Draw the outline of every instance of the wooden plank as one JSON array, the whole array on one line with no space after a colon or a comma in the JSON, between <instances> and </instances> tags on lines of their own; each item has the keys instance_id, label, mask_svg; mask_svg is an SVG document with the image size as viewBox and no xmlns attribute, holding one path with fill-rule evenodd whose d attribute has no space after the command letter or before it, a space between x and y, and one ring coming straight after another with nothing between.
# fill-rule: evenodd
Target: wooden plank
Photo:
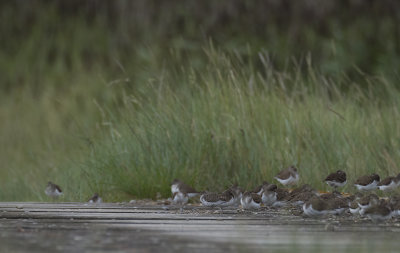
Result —
<instances>
[{"instance_id":1,"label":"wooden plank","mask_svg":"<svg viewBox=\"0 0 400 253\"><path fill-rule=\"evenodd\" d=\"M312 219L292 214L293 210L281 209L265 209L255 212L242 212L232 208L221 211L197 206L189 206L181 213L178 207L170 206L166 208L161 205L141 205L122 203L107 203L96 205L90 205L86 203L26 203L13 202L9 203L0 203L0 242L2 246L10 244L14 250L23 240L25 244L30 245L29 250L36 245L50 245L46 250L40 248L39 252L61 246L68 251L81 251L85 249L100 249L106 247L115 251L129 251L133 248L143 247L149 251L153 251L152 245L156 245L157 249L171 248L179 252L183 249L193 252L197 249L201 251L214 251L221 246L221 252L234 251L232 246L237 247L243 251L265 250L274 248L287 249L297 245L306 252L314 250L327 252L331 249L341 249L348 250L350 246L356 249L377 239L384 241L388 246L385 251L397 250L398 235L400 231L400 224L398 219L382 224L375 224L365 219L359 219L355 221L353 216L331 217ZM333 224L337 233L326 231L325 227L327 223ZM77 242L85 242L85 246L77 247ZM381 248L381 242L377 240L377 245Z\"/></svg>"}]
</instances>

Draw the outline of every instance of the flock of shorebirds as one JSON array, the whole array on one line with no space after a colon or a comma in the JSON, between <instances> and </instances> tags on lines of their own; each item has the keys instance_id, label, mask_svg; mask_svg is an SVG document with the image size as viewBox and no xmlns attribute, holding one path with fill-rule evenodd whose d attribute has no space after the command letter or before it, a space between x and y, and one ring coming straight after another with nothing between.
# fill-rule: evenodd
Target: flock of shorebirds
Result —
<instances>
[{"instance_id":1,"label":"flock of shorebirds","mask_svg":"<svg viewBox=\"0 0 400 253\"><path fill-rule=\"evenodd\" d=\"M220 193L212 192L200 192L180 180L176 179L171 183L172 201L173 203L181 206L181 210L183 210L184 205L188 203L189 199L200 195L200 201L203 206L210 207L217 207L240 206L244 209L258 209L263 206L267 207L300 206L306 216L321 216L329 214L340 215L348 211L351 213L367 217L374 221L384 221L400 215L400 195L394 195L389 197L381 198L370 191L378 190L385 191L390 191L400 186L400 174L380 180L379 175L375 174L362 176L354 182L354 186L358 189L357 193L353 195L348 194L342 195L336 188L344 186L347 182L346 172L339 170L328 175L324 181L335 190L330 193L320 193L307 184L298 187L291 190L284 188L278 188L276 184L271 184L265 181L254 189L250 191L245 191L237 185L233 185L226 190ZM292 166L279 172L274 178L281 184L285 186L294 185L298 183L300 177L296 167ZM50 197L57 197L63 194L61 187L49 181L44 193ZM93 197L88 200L89 203L100 203L102 200L96 192Z\"/></svg>"},{"instance_id":2,"label":"flock of shorebirds","mask_svg":"<svg viewBox=\"0 0 400 253\"><path fill-rule=\"evenodd\" d=\"M263 206L270 207L280 207L289 205L300 206L306 216L321 216L329 214L340 215L348 211L353 214L367 217L374 221L384 221L396 216L400 216L400 195L395 195L390 197L382 198L373 193L367 193L375 190L390 191L400 186L400 174L396 176L386 178L381 181L379 175L375 174L362 176L355 181L354 184L358 191L355 195L343 195L337 191L337 188L344 186L347 182L346 172L339 170L330 174L325 178L324 182L335 189L330 193L320 193L307 184L303 185L292 190L284 188L278 188L276 184L271 184L265 181L254 189L250 191L244 191L236 185L230 187L221 193L209 192L200 192L181 181L176 179L171 183L172 202L183 207L190 198L200 195L200 201L203 206L216 207L237 206L241 205L242 209L258 209ZM285 186L297 184L300 177L296 167L292 166L279 172L274 178L281 184Z\"/></svg>"}]
</instances>

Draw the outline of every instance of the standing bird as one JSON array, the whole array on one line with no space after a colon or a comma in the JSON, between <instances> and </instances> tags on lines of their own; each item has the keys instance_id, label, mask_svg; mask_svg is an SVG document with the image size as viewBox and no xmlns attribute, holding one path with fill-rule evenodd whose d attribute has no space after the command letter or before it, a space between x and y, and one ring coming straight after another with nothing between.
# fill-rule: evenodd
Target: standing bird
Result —
<instances>
[{"instance_id":1,"label":"standing bird","mask_svg":"<svg viewBox=\"0 0 400 253\"><path fill-rule=\"evenodd\" d=\"M375 190L378 186L379 181L380 183L380 176L374 173L370 175L365 175L360 177L356 180L354 184L357 188L359 190L364 191Z\"/></svg>"},{"instance_id":2,"label":"standing bird","mask_svg":"<svg viewBox=\"0 0 400 253\"><path fill-rule=\"evenodd\" d=\"M241 200L241 204L243 209L259 209L261 206L262 199L261 196L256 193L252 192L245 192L242 197Z\"/></svg>"},{"instance_id":3,"label":"standing bird","mask_svg":"<svg viewBox=\"0 0 400 253\"><path fill-rule=\"evenodd\" d=\"M199 195L199 192L194 189L180 180L178 179L174 179L171 185L171 191L173 195L176 193L180 193L188 196L190 198Z\"/></svg>"},{"instance_id":4,"label":"standing bird","mask_svg":"<svg viewBox=\"0 0 400 253\"><path fill-rule=\"evenodd\" d=\"M274 178L284 185L289 185L296 184L299 180L299 175L295 166L292 166L279 172Z\"/></svg>"},{"instance_id":5,"label":"standing bird","mask_svg":"<svg viewBox=\"0 0 400 253\"><path fill-rule=\"evenodd\" d=\"M177 205L180 205L180 210L182 213L184 205L188 203L189 198L187 194L180 192L175 192L173 195L173 197L172 202Z\"/></svg>"},{"instance_id":6,"label":"standing bird","mask_svg":"<svg viewBox=\"0 0 400 253\"><path fill-rule=\"evenodd\" d=\"M90 203L100 203L102 202L102 198L97 194L99 193L94 193L94 195L87 201Z\"/></svg>"},{"instance_id":7,"label":"standing bird","mask_svg":"<svg viewBox=\"0 0 400 253\"><path fill-rule=\"evenodd\" d=\"M56 198L63 194L63 193L60 187L57 185L49 181L45 190L45 194L51 197Z\"/></svg>"},{"instance_id":8,"label":"standing bird","mask_svg":"<svg viewBox=\"0 0 400 253\"><path fill-rule=\"evenodd\" d=\"M343 186L347 183L346 174L344 171L340 170L339 170L334 173L329 174L325 179L324 182L335 189L335 192L338 187L342 187Z\"/></svg>"}]
</instances>

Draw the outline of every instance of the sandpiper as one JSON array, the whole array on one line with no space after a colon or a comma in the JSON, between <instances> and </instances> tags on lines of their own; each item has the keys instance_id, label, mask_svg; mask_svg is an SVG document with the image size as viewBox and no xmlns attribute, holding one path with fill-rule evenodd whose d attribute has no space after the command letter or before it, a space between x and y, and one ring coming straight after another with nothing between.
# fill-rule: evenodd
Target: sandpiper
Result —
<instances>
[{"instance_id":1,"label":"sandpiper","mask_svg":"<svg viewBox=\"0 0 400 253\"><path fill-rule=\"evenodd\" d=\"M372 206L376 205L379 201L379 197L375 194L371 194L367 195L362 197L363 198L358 199L358 205L360 208L359 214L364 215L365 211Z\"/></svg>"},{"instance_id":2,"label":"sandpiper","mask_svg":"<svg viewBox=\"0 0 400 253\"><path fill-rule=\"evenodd\" d=\"M378 186L379 181L380 183L380 176L374 173L370 175L365 175L360 177L356 180L354 184L357 188L359 190L364 191L375 190Z\"/></svg>"},{"instance_id":3,"label":"sandpiper","mask_svg":"<svg viewBox=\"0 0 400 253\"><path fill-rule=\"evenodd\" d=\"M358 215L361 209L358 204L357 200L353 200L349 205L349 209L350 213L356 215L357 213Z\"/></svg>"},{"instance_id":4,"label":"sandpiper","mask_svg":"<svg viewBox=\"0 0 400 253\"><path fill-rule=\"evenodd\" d=\"M263 188L264 186L268 186L270 184L266 181L263 181L261 185L257 186L252 192L256 193L261 196L263 192Z\"/></svg>"},{"instance_id":5,"label":"sandpiper","mask_svg":"<svg viewBox=\"0 0 400 253\"><path fill-rule=\"evenodd\" d=\"M395 177L388 177L383 180L379 182L377 186L378 186L379 190L386 191L390 191L398 187L400 183L400 174L399 174Z\"/></svg>"},{"instance_id":6,"label":"sandpiper","mask_svg":"<svg viewBox=\"0 0 400 253\"><path fill-rule=\"evenodd\" d=\"M256 193L252 192L245 192L242 197L241 200L241 204L243 209L259 209L261 205L262 200L261 196Z\"/></svg>"},{"instance_id":7,"label":"sandpiper","mask_svg":"<svg viewBox=\"0 0 400 253\"><path fill-rule=\"evenodd\" d=\"M220 195L219 193L211 192L205 192L207 193L203 193L200 197L200 202L201 202L203 206L214 207L221 205L223 202L224 201L220 200Z\"/></svg>"},{"instance_id":8,"label":"sandpiper","mask_svg":"<svg viewBox=\"0 0 400 253\"><path fill-rule=\"evenodd\" d=\"M239 206L240 204L241 198L243 194L243 189L236 184L234 184L234 185L228 188L223 194L231 194L226 191L230 191L234 196L234 204L232 205Z\"/></svg>"},{"instance_id":9,"label":"sandpiper","mask_svg":"<svg viewBox=\"0 0 400 253\"><path fill-rule=\"evenodd\" d=\"M290 199L290 203L291 203L296 206L300 206L302 205L317 195L314 192L310 191L304 191L306 192L301 192L297 194Z\"/></svg>"},{"instance_id":10,"label":"sandpiper","mask_svg":"<svg viewBox=\"0 0 400 253\"><path fill-rule=\"evenodd\" d=\"M329 213L328 208L328 202L325 200L318 197L314 197L311 199L303 204L303 210L305 215L310 216L319 216L324 215Z\"/></svg>"},{"instance_id":11,"label":"sandpiper","mask_svg":"<svg viewBox=\"0 0 400 253\"><path fill-rule=\"evenodd\" d=\"M325 179L324 182L325 182L336 190L338 187L342 187L343 186L347 183L346 174L344 171L340 170L339 170L334 173L329 174Z\"/></svg>"},{"instance_id":12,"label":"sandpiper","mask_svg":"<svg viewBox=\"0 0 400 253\"><path fill-rule=\"evenodd\" d=\"M293 197L297 195L298 194L306 192L312 192L316 193L315 189L313 189L310 185L306 184L303 185L292 190L289 195Z\"/></svg>"},{"instance_id":13,"label":"sandpiper","mask_svg":"<svg viewBox=\"0 0 400 253\"><path fill-rule=\"evenodd\" d=\"M275 202L273 203L273 207L281 207L286 205L287 204L287 200L286 199L289 194L289 191L287 189L281 188L277 188L276 190L277 194L277 198Z\"/></svg>"},{"instance_id":14,"label":"sandpiper","mask_svg":"<svg viewBox=\"0 0 400 253\"><path fill-rule=\"evenodd\" d=\"M362 193L357 192L356 194L352 195L349 196L345 198L348 202L349 208L350 213L355 215L359 213L361 209L358 204L359 199L363 197Z\"/></svg>"},{"instance_id":15,"label":"sandpiper","mask_svg":"<svg viewBox=\"0 0 400 253\"><path fill-rule=\"evenodd\" d=\"M277 187L275 184L271 184L269 185L264 185L262 191L262 196L261 194L262 199L262 203L267 206L272 206L277 200L277 194L276 189L277 191Z\"/></svg>"},{"instance_id":16,"label":"sandpiper","mask_svg":"<svg viewBox=\"0 0 400 253\"><path fill-rule=\"evenodd\" d=\"M102 202L102 198L97 194L99 193L94 193L94 195L87 201L90 203L100 203Z\"/></svg>"},{"instance_id":17,"label":"sandpiper","mask_svg":"<svg viewBox=\"0 0 400 253\"><path fill-rule=\"evenodd\" d=\"M316 195L316 191L309 185L307 184L305 184L301 186L292 190L285 198L285 199L295 205L301 205Z\"/></svg>"},{"instance_id":18,"label":"sandpiper","mask_svg":"<svg viewBox=\"0 0 400 253\"><path fill-rule=\"evenodd\" d=\"M177 192L183 193L184 194L191 198L195 196L199 195L199 192L194 189L180 180L178 179L174 179L171 185L171 191L173 195Z\"/></svg>"},{"instance_id":19,"label":"sandpiper","mask_svg":"<svg viewBox=\"0 0 400 253\"><path fill-rule=\"evenodd\" d=\"M188 194L187 194L180 192L175 192L173 195L172 202L175 204L183 206L183 205L187 204L189 199Z\"/></svg>"},{"instance_id":20,"label":"sandpiper","mask_svg":"<svg viewBox=\"0 0 400 253\"><path fill-rule=\"evenodd\" d=\"M364 214L374 222L384 221L389 219L392 218L393 214L388 202L382 199L381 199L378 204L372 206L366 209L365 213Z\"/></svg>"},{"instance_id":21,"label":"sandpiper","mask_svg":"<svg viewBox=\"0 0 400 253\"><path fill-rule=\"evenodd\" d=\"M229 188L229 189L220 194L220 200L224 201L223 202L220 206L229 206L236 205L238 197L242 195L241 189L235 189ZM239 195L235 195L238 191Z\"/></svg>"},{"instance_id":22,"label":"sandpiper","mask_svg":"<svg viewBox=\"0 0 400 253\"><path fill-rule=\"evenodd\" d=\"M219 207L233 205L237 202L236 201L234 193L229 189L222 193L213 193L208 192L204 193L200 196L200 200L203 206L215 207Z\"/></svg>"},{"instance_id":23,"label":"sandpiper","mask_svg":"<svg viewBox=\"0 0 400 253\"><path fill-rule=\"evenodd\" d=\"M296 184L299 180L299 175L295 166L292 166L279 172L274 178L284 185L289 185Z\"/></svg>"},{"instance_id":24,"label":"sandpiper","mask_svg":"<svg viewBox=\"0 0 400 253\"><path fill-rule=\"evenodd\" d=\"M392 208L393 212L393 216L400 216L400 196L398 195L394 196L393 195L390 199L390 204Z\"/></svg>"},{"instance_id":25,"label":"sandpiper","mask_svg":"<svg viewBox=\"0 0 400 253\"><path fill-rule=\"evenodd\" d=\"M339 197L332 199L328 200L328 205L329 213L332 214L339 215L343 213L348 207L348 203L344 198Z\"/></svg>"},{"instance_id":26,"label":"sandpiper","mask_svg":"<svg viewBox=\"0 0 400 253\"><path fill-rule=\"evenodd\" d=\"M55 198L63 194L63 193L60 187L57 185L49 181L45 190L45 194L51 197Z\"/></svg>"}]
</instances>

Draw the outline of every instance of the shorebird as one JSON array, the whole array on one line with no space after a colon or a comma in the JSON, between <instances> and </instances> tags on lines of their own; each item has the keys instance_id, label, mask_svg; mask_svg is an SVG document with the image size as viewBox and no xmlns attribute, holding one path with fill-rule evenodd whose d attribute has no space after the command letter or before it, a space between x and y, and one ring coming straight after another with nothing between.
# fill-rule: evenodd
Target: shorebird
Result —
<instances>
[{"instance_id":1,"label":"shorebird","mask_svg":"<svg viewBox=\"0 0 400 253\"><path fill-rule=\"evenodd\" d=\"M173 195L172 202L175 204L177 204L182 206L188 203L189 198L187 194L180 192L175 192Z\"/></svg>"},{"instance_id":2,"label":"shorebird","mask_svg":"<svg viewBox=\"0 0 400 253\"><path fill-rule=\"evenodd\" d=\"M261 207L261 203L262 201L261 196L256 193L252 192L245 192L242 197L241 200L241 204L243 209L258 209Z\"/></svg>"},{"instance_id":3,"label":"shorebird","mask_svg":"<svg viewBox=\"0 0 400 253\"><path fill-rule=\"evenodd\" d=\"M220 207L234 205L236 202L235 196L231 189L229 189L221 193L204 193L200 196L200 200L203 206L216 207Z\"/></svg>"},{"instance_id":4,"label":"shorebird","mask_svg":"<svg viewBox=\"0 0 400 253\"><path fill-rule=\"evenodd\" d=\"M243 189L241 188L236 184L234 184L234 185L230 187L225 191L224 190L223 194L231 194L226 191L230 191L234 196L234 201L233 205L238 206L240 205L241 198L243 194Z\"/></svg>"},{"instance_id":5,"label":"shorebird","mask_svg":"<svg viewBox=\"0 0 400 253\"><path fill-rule=\"evenodd\" d=\"M173 195L176 193L181 193L188 196L190 198L199 195L199 192L195 190L195 189L178 179L174 179L171 185L171 191Z\"/></svg>"},{"instance_id":6,"label":"shorebird","mask_svg":"<svg viewBox=\"0 0 400 253\"><path fill-rule=\"evenodd\" d=\"M347 183L346 174L344 171L340 170L339 170L334 173L329 174L325 179L324 182L335 189L335 192L338 187L342 187L343 186Z\"/></svg>"},{"instance_id":7,"label":"shorebird","mask_svg":"<svg viewBox=\"0 0 400 253\"><path fill-rule=\"evenodd\" d=\"M295 205L301 205L303 204L313 197L316 196L316 192L310 185L306 184L292 190L284 199Z\"/></svg>"},{"instance_id":8,"label":"shorebird","mask_svg":"<svg viewBox=\"0 0 400 253\"><path fill-rule=\"evenodd\" d=\"M359 190L364 191L375 190L378 186L379 181L380 183L380 176L374 173L370 175L365 175L360 177L356 180L354 184L357 188Z\"/></svg>"},{"instance_id":9,"label":"shorebird","mask_svg":"<svg viewBox=\"0 0 400 253\"><path fill-rule=\"evenodd\" d=\"M393 213L391 214L394 216L400 216L400 196L398 195L391 197L389 202L392 208Z\"/></svg>"},{"instance_id":10,"label":"shorebird","mask_svg":"<svg viewBox=\"0 0 400 253\"><path fill-rule=\"evenodd\" d=\"M357 200L353 200L349 205L349 209L350 213L356 215L357 213L358 215L361 209L358 204Z\"/></svg>"},{"instance_id":11,"label":"shorebird","mask_svg":"<svg viewBox=\"0 0 400 253\"><path fill-rule=\"evenodd\" d=\"M340 215L341 214L348 208L348 203L345 199L341 197L336 197L338 198L335 198L328 200L328 207L330 214Z\"/></svg>"},{"instance_id":12,"label":"shorebird","mask_svg":"<svg viewBox=\"0 0 400 253\"><path fill-rule=\"evenodd\" d=\"M328 204L327 200L322 199L318 197L314 197L302 205L304 206L303 207L304 214L311 217L312 216L321 216L329 213Z\"/></svg>"},{"instance_id":13,"label":"shorebird","mask_svg":"<svg viewBox=\"0 0 400 253\"><path fill-rule=\"evenodd\" d=\"M296 196L298 194L306 192L312 192L316 193L316 190L311 187L311 186L307 184L303 184L303 185L292 190L289 195L292 196Z\"/></svg>"},{"instance_id":14,"label":"shorebird","mask_svg":"<svg viewBox=\"0 0 400 253\"><path fill-rule=\"evenodd\" d=\"M388 177L383 180L379 182L377 186L378 186L379 190L386 191L390 191L398 187L400 183L400 174L399 174L395 177Z\"/></svg>"},{"instance_id":15,"label":"shorebird","mask_svg":"<svg viewBox=\"0 0 400 253\"><path fill-rule=\"evenodd\" d=\"M333 214L337 215L343 213L348 207L348 203L342 198L336 197L338 198L324 199L317 196L310 199L310 200L303 204L303 209L304 213L308 216L319 216L329 214Z\"/></svg>"},{"instance_id":16,"label":"shorebird","mask_svg":"<svg viewBox=\"0 0 400 253\"><path fill-rule=\"evenodd\" d=\"M102 202L102 198L97 194L99 193L94 193L94 195L87 201L90 203L100 203Z\"/></svg>"},{"instance_id":17,"label":"shorebird","mask_svg":"<svg viewBox=\"0 0 400 253\"><path fill-rule=\"evenodd\" d=\"M289 185L296 184L299 180L299 175L295 166L292 166L279 172L274 178L284 185Z\"/></svg>"},{"instance_id":18,"label":"shorebird","mask_svg":"<svg viewBox=\"0 0 400 253\"><path fill-rule=\"evenodd\" d=\"M369 208L375 205L379 202L379 197L375 194L371 194L367 195L362 197L363 198L358 199L358 205L360 208L359 214L364 215L365 211Z\"/></svg>"},{"instance_id":19,"label":"shorebird","mask_svg":"<svg viewBox=\"0 0 400 253\"><path fill-rule=\"evenodd\" d=\"M386 200L381 199L377 204L370 207L366 209L364 214L374 222L378 222L387 220L393 217L393 213L389 205Z\"/></svg>"},{"instance_id":20,"label":"shorebird","mask_svg":"<svg viewBox=\"0 0 400 253\"><path fill-rule=\"evenodd\" d=\"M274 202L272 206L275 207L281 207L286 205L287 203L286 197L287 198L289 194L289 191L287 189L281 188L277 188L276 190L277 194L277 198L275 202Z\"/></svg>"},{"instance_id":21,"label":"shorebird","mask_svg":"<svg viewBox=\"0 0 400 253\"><path fill-rule=\"evenodd\" d=\"M303 205L305 203L317 195L313 192L307 191L303 192L301 192L293 196L293 197L288 201L294 205L299 206Z\"/></svg>"},{"instance_id":22,"label":"shorebird","mask_svg":"<svg viewBox=\"0 0 400 253\"><path fill-rule=\"evenodd\" d=\"M348 202L349 209L350 213L355 215L359 213L361 209L358 204L358 201L364 196L361 193L357 192L356 194L352 195L349 196L345 198Z\"/></svg>"},{"instance_id":23,"label":"shorebird","mask_svg":"<svg viewBox=\"0 0 400 253\"><path fill-rule=\"evenodd\" d=\"M277 187L275 184L271 184L269 185L264 185L261 191L262 191L262 196L261 194L262 202L263 204L267 206L272 206L277 200Z\"/></svg>"},{"instance_id":24,"label":"shorebird","mask_svg":"<svg viewBox=\"0 0 400 253\"><path fill-rule=\"evenodd\" d=\"M49 196L54 198L58 197L63 194L63 193L60 187L57 185L49 181L45 190L45 194Z\"/></svg>"}]
</instances>

